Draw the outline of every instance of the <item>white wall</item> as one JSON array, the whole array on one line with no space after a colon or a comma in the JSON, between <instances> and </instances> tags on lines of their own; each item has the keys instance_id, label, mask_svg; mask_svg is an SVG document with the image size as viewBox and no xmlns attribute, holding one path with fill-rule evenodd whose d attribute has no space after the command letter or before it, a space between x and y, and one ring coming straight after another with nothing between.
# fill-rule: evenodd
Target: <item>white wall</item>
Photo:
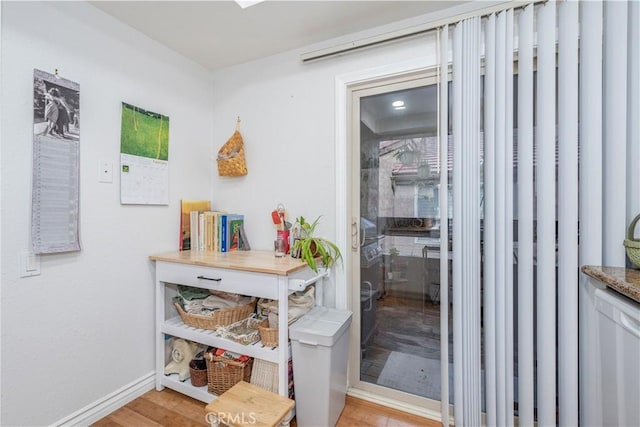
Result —
<instances>
[{"instance_id":1,"label":"white wall","mask_svg":"<svg viewBox=\"0 0 640 427\"><path fill-rule=\"evenodd\" d=\"M2 2L2 142L1 149L2 217L2 425L43 425L53 423L154 370L154 309L153 264L146 258L153 253L177 249L180 198L207 198L211 192L212 103L210 73L87 5L76 2L52 3ZM29 249L31 178L33 68L51 72L58 67L60 75L81 84L81 252L41 256L41 276L19 278L19 252ZM170 116L170 206L124 206L119 204L119 153L121 101ZM114 183L98 183L98 161L104 159L114 163Z\"/></svg>"},{"instance_id":2,"label":"white wall","mask_svg":"<svg viewBox=\"0 0 640 427\"><path fill-rule=\"evenodd\" d=\"M425 41L429 36L397 43L304 65L299 58L301 50L297 50L217 71L214 75L214 151L218 149L233 132L236 115L241 117L249 174L241 179L220 177L214 172L212 199L215 207L246 213L247 231L253 248L272 249L275 234L270 213L279 201L284 204L292 221L299 215L312 220L319 215L324 215L318 233L331 238L335 237L336 214L336 176L345 172L336 170L336 78L364 70L380 68L433 54Z\"/></svg>"}]
</instances>

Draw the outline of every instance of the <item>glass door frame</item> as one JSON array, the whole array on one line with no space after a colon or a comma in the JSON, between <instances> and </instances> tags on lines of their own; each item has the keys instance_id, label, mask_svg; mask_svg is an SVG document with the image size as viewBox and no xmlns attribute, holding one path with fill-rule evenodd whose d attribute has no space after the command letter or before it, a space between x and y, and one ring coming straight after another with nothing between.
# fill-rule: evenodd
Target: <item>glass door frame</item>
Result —
<instances>
[{"instance_id":1,"label":"glass door frame","mask_svg":"<svg viewBox=\"0 0 640 427\"><path fill-rule=\"evenodd\" d=\"M359 234L360 200L360 99L363 97L431 85L438 84L436 68L430 68L414 72L410 72L393 76L366 81L347 86L347 146L348 154L347 167L348 187L347 191L348 201L348 216L351 220L351 235L347 264L352 268L347 273L349 300L349 308L353 313L351 331L348 384L349 383L350 394L361 397L375 396L377 401L391 403L395 406L413 413L424 411L411 411L414 407L424 409L431 415L441 413L441 402L392 389L360 380L361 343L360 292L360 238Z\"/></svg>"}]
</instances>

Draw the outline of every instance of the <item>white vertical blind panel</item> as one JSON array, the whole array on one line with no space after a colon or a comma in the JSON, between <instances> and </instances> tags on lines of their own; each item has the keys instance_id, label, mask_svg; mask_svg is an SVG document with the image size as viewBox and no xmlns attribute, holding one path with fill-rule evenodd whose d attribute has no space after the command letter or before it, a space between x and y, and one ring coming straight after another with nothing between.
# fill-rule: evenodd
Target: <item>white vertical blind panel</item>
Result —
<instances>
[{"instance_id":1,"label":"white vertical blind panel","mask_svg":"<svg viewBox=\"0 0 640 427\"><path fill-rule=\"evenodd\" d=\"M626 232L626 210L622 207L626 206L626 189L621 183L626 182L626 148L627 68L627 3L623 1L606 1L604 5L604 111L604 142L607 150L603 150L604 158L604 231L603 235L604 265L613 266L625 266L625 248L620 243L621 238Z\"/></svg>"},{"instance_id":2,"label":"white vertical blind panel","mask_svg":"<svg viewBox=\"0 0 640 427\"><path fill-rule=\"evenodd\" d=\"M579 65L580 81L580 113L579 127L580 149L580 182L579 214L581 234L579 252L581 264L602 265L602 237L603 217L601 209L594 209L594 206L603 206L603 184L602 161L603 155L602 126L603 51L602 39L603 33L603 5L601 1L580 2L580 61Z\"/></svg>"},{"instance_id":3,"label":"white vertical blind panel","mask_svg":"<svg viewBox=\"0 0 640 427\"><path fill-rule=\"evenodd\" d=\"M468 105L470 120L467 161L469 164L467 181L469 188L469 212L467 224L469 266L473 267L469 271L470 276L467 284L469 313L468 320L468 336L469 349L468 354L470 369L468 373L469 385L468 398L470 402L469 415L466 417L472 425L481 425L481 401L481 310L480 273L480 189L481 185L480 164L480 98L481 66L480 62L481 18L476 17L469 20L468 48L470 91L472 95Z\"/></svg>"},{"instance_id":4,"label":"white vertical blind panel","mask_svg":"<svg viewBox=\"0 0 640 427\"><path fill-rule=\"evenodd\" d=\"M534 425L534 318L533 308L534 294L533 279L534 275L533 258L533 131L533 65L534 5L528 5L519 16L518 51L518 246L517 250L518 282L518 413L520 425L529 426Z\"/></svg>"},{"instance_id":5,"label":"white vertical blind panel","mask_svg":"<svg viewBox=\"0 0 640 427\"><path fill-rule=\"evenodd\" d=\"M488 17L485 32L485 85L484 160L484 299L485 372L486 400L486 420L487 426L497 426L496 380L496 307L495 274L495 167L495 87L496 83L495 66L495 35L496 17L494 13Z\"/></svg>"},{"instance_id":6,"label":"white vertical blind panel","mask_svg":"<svg viewBox=\"0 0 640 427\"><path fill-rule=\"evenodd\" d=\"M440 208L440 228L441 232L440 245L440 324L441 339L440 344L441 353L440 357L441 367L441 407L442 425L449 426L449 313L448 272L449 268L448 253L448 143L449 122L448 117L448 67L449 33L448 24L441 29L440 40L440 65L439 106L440 182L439 202Z\"/></svg>"},{"instance_id":7,"label":"white vertical blind panel","mask_svg":"<svg viewBox=\"0 0 640 427\"><path fill-rule=\"evenodd\" d=\"M495 215L496 219L495 230L495 259L496 315L496 389L497 411L497 425L502 426L506 425L506 308L505 291L506 283L505 250L505 231L506 227L505 208L505 182L506 178L505 171L506 153L505 146L506 142L505 123L506 107L505 103L506 89L504 82L506 78L505 74L506 70L505 64L506 60L505 42L506 34L506 17L503 12L497 15L496 30L496 60L495 115L497 123L495 127L496 189L495 198Z\"/></svg>"},{"instance_id":8,"label":"white vertical blind panel","mask_svg":"<svg viewBox=\"0 0 640 427\"><path fill-rule=\"evenodd\" d=\"M580 233L579 264L602 265L602 210L594 207L601 207L603 202L602 187L602 63L603 5L601 1L580 2L580 55L579 72L580 76L579 137L580 150L579 209ZM600 419L598 405L590 405L598 388L592 375L592 368L582 363L579 367L580 373L580 421L582 425L597 425ZM594 350L588 332L596 326L590 324L590 317L580 314L581 331L579 339L580 353L585 354ZM580 313L584 313L589 300L584 294L580 306ZM582 275L583 286L587 284L586 277Z\"/></svg>"},{"instance_id":9,"label":"white vertical blind panel","mask_svg":"<svg viewBox=\"0 0 640 427\"><path fill-rule=\"evenodd\" d=\"M479 159L480 113L480 18L476 17L463 21L456 26L454 42L454 236L454 303L459 301L458 309L454 310L454 351L455 409L456 425L481 425L480 331L480 233L479 198L480 180ZM460 281L455 278L459 273L462 277Z\"/></svg>"},{"instance_id":10,"label":"white vertical blind panel","mask_svg":"<svg viewBox=\"0 0 640 427\"><path fill-rule=\"evenodd\" d=\"M513 88L513 9L504 11L506 21L505 32L505 77L504 81L505 89L505 114L504 118L505 136L505 160L504 164L505 172L504 188L505 196L504 216L505 238L504 249L505 275L505 370L506 425L510 426L514 425L513 402L513 385L514 381L513 370L513 206Z\"/></svg>"},{"instance_id":11,"label":"white vertical blind panel","mask_svg":"<svg viewBox=\"0 0 640 427\"><path fill-rule=\"evenodd\" d=\"M628 107L627 122L628 126L627 143L627 149L628 153L627 160L627 220L625 224L629 224L640 211L640 166L640 120L640 43L628 43L628 46ZM630 1L628 5L628 12L629 20L628 24L629 40L640 41L640 1Z\"/></svg>"},{"instance_id":12,"label":"white vertical blind panel","mask_svg":"<svg viewBox=\"0 0 640 427\"><path fill-rule=\"evenodd\" d=\"M564 2L559 4L558 17L559 40L558 71L558 254L558 373L559 425L578 425L578 350L578 171L578 2Z\"/></svg>"},{"instance_id":13,"label":"white vertical blind panel","mask_svg":"<svg viewBox=\"0 0 640 427\"><path fill-rule=\"evenodd\" d=\"M555 182L555 36L556 6L555 2L549 2L539 9L537 25L538 47L537 78L537 132L536 136L537 158L537 274L537 306L544 314L537 317L537 388L538 422L540 426L556 425L556 283L555 267L556 265Z\"/></svg>"},{"instance_id":14,"label":"white vertical blind panel","mask_svg":"<svg viewBox=\"0 0 640 427\"><path fill-rule=\"evenodd\" d=\"M462 148L460 144L462 133L462 73L461 66L463 57L462 46L462 23L458 23L454 28L453 40L454 44L453 55L453 78L452 82L453 92L453 214L453 292L454 320L453 324L454 330L454 393L454 416L457 424L463 426L465 422L463 407L463 334L462 313L464 309L462 305L462 279L463 269L462 258L463 252L461 226L462 203L463 199L462 192Z\"/></svg>"}]
</instances>

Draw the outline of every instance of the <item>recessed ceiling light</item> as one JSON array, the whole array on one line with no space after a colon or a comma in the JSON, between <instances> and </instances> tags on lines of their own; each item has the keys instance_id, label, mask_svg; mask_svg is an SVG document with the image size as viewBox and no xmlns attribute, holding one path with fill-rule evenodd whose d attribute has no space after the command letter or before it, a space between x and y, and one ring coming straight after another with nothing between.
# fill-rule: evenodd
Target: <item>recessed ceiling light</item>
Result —
<instances>
[{"instance_id":1,"label":"recessed ceiling light","mask_svg":"<svg viewBox=\"0 0 640 427\"><path fill-rule=\"evenodd\" d=\"M406 106L396 106L398 107L394 107L394 109L398 110L402 110L406 109Z\"/></svg>"},{"instance_id":2,"label":"recessed ceiling light","mask_svg":"<svg viewBox=\"0 0 640 427\"><path fill-rule=\"evenodd\" d=\"M404 102L400 100L399 100L392 102L392 106L396 108L400 107L404 107Z\"/></svg>"},{"instance_id":3,"label":"recessed ceiling light","mask_svg":"<svg viewBox=\"0 0 640 427\"><path fill-rule=\"evenodd\" d=\"M247 8L254 5L262 2L266 0L235 0L238 5L243 9Z\"/></svg>"}]
</instances>

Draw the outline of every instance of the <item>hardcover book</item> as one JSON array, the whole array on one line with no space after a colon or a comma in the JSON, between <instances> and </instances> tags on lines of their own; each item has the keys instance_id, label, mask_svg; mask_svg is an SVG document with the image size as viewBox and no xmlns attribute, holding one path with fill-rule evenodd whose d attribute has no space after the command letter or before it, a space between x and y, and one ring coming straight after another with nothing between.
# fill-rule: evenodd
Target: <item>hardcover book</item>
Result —
<instances>
[{"instance_id":1,"label":"hardcover book","mask_svg":"<svg viewBox=\"0 0 640 427\"><path fill-rule=\"evenodd\" d=\"M206 211L210 210L211 202L207 200L181 200L181 213L180 228L179 249L182 250L187 250L191 249L191 211Z\"/></svg>"},{"instance_id":2,"label":"hardcover book","mask_svg":"<svg viewBox=\"0 0 640 427\"><path fill-rule=\"evenodd\" d=\"M240 214L234 214L228 216L227 222L228 236L228 251L235 251L241 249L242 245L240 230L243 226L244 220L244 216Z\"/></svg>"}]
</instances>

